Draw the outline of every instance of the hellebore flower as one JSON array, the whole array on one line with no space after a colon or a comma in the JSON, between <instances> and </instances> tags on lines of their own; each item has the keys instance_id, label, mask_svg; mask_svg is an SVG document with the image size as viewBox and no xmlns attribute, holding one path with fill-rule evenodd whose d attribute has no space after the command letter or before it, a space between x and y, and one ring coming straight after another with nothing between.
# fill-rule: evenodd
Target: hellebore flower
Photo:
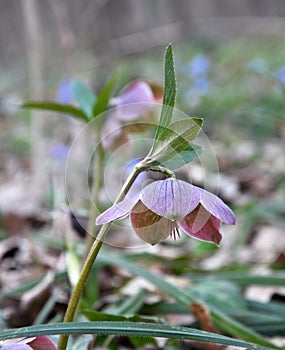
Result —
<instances>
[{"instance_id":1,"label":"hellebore flower","mask_svg":"<svg viewBox=\"0 0 285 350\"><path fill-rule=\"evenodd\" d=\"M45 336L37 336L39 337L35 337L23 338L19 340L9 341L9 345L6 345L2 348L0 349L7 350L57 350L54 344L50 339L49 337Z\"/></svg>"},{"instance_id":2,"label":"hellebore flower","mask_svg":"<svg viewBox=\"0 0 285 350\"><path fill-rule=\"evenodd\" d=\"M134 195L126 196L124 200L116 204L97 217L96 224L103 224L117 219L121 219L130 214L131 223L137 235L143 240L151 244L155 244L171 236L175 239L179 234L179 229L181 229L191 236L197 239L214 243L218 245L222 237L219 231L222 223L235 224L235 216L231 209L219 198L212 193L183 181L172 178L161 180L153 182Z\"/></svg>"},{"instance_id":3,"label":"hellebore flower","mask_svg":"<svg viewBox=\"0 0 285 350\"><path fill-rule=\"evenodd\" d=\"M127 85L118 96L111 99L111 107L113 107L107 115L102 130L101 136L103 147L108 150L111 151L128 141L128 133L141 131L140 128L142 125L131 126L126 126L126 124L140 120L144 122L147 122L149 118L152 118L153 107L152 103L161 102L163 94L162 87L158 84L150 83L146 81L136 80Z\"/></svg>"}]
</instances>

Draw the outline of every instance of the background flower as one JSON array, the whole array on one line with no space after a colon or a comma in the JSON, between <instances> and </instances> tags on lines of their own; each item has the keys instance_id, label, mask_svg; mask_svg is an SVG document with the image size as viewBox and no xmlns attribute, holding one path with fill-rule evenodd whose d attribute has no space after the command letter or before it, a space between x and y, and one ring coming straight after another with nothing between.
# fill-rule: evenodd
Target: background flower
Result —
<instances>
[{"instance_id":1,"label":"background flower","mask_svg":"<svg viewBox=\"0 0 285 350\"><path fill-rule=\"evenodd\" d=\"M144 131L145 127L145 124L139 123L134 127L133 125L126 125L131 122L152 122L154 118L153 112L154 108L153 104L162 100L162 88L160 85L141 80L137 80L132 82L125 87L117 97L114 97L111 101L111 107L113 107L107 114L102 130L101 136L103 147L108 150L111 151L128 141L128 133L139 132Z\"/></svg>"}]
</instances>

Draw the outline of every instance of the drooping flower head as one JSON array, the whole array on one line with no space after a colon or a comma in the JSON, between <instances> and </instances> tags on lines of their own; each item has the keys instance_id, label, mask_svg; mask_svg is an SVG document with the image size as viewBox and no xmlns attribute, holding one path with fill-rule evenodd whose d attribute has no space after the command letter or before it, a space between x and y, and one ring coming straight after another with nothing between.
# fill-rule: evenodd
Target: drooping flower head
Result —
<instances>
[{"instance_id":1,"label":"drooping flower head","mask_svg":"<svg viewBox=\"0 0 285 350\"><path fill-rule=\"evenodd\" d=\"M151 121L152 118L153 104L162 100L162 88L160 85L141 80L137 80L128 84L121 92L118 96L111 99L111 107L113 107L106 117L102 130L101 136L103 147L108 150L111 151L128 141L128 133L141 131L140 128L143 124L137 124L134 129L134 125L131 129L128 123L140 121L145 122Z\"/></svg>"},{"instance_id":2,"label":"drooping flower head","mask_svg":"<svg viewBox=\"0 0 285 350\"><path fill-rule=\"evenodd\" d=\"M97 219L97 224L103 224L117 219L121 219L129 215L133 227L137 235L143 240L151 244L155 244L171 236L175 239L179 234L180 229L197 239L214 243L218 245L222 237L220 233L221 223L235 224L235 216L231 209L219 198L213 194L205 190L190 184L184 181L173 178L168 179L156 181L148 185L134 195L128 196L122 201L114 205L100 215Z\"/></svg>"}]
</instances>

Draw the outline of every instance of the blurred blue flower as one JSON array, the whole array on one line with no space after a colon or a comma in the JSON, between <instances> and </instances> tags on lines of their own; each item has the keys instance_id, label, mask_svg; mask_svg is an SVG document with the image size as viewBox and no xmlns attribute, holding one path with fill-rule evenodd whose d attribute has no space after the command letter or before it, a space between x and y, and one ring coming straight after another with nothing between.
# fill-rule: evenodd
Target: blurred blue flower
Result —
<instances>
[{"instance_id":1,"label":"blurred blue flower","mask_svg":"<svg viewBox=\"0 0 285 350\"><path fill-rule=\"evenodd\" d=\"M275 75L276 79L284 86L285 86L285 65L283 66L282 66L276 71L274 75Z\"/></svg>"},{"instance_id":2,"label":"blurred blue flower","mask_svg":"<svg viewBox=\"0 0 285 350\"><path fill-rule=\"evenodd\" d=\"M203 54L197 54L188 64L188 70L192 78L195 79L202 76L206 76L208 72L208 70L210 66L210 61L207 56L206 56Z\"/></svg>"},{"instance_id":3,"label":"blurred blue flower","mask_svg":"<svg viewBox=\"0 0 285 350\"><path fill-rule=\"evenodd\" d=\"M192 91L196 93L197 94L201 95L205 95L210 89L212 87L212 83L205 77L201 77L201 78L196 79L193 84Z\"/></svg>"},{"instance_id":4,"label":"blurred blue flower","mask_svg":"<svg viewBox=\"0 0 285 350\"><path fill-rule=\"evenodd\" d=\"M68 146L62 143L60 143L53 145L51 148L51 155L52 159L59 162L63 162L67 159L69 151L70 151L70 146Z\"/></svg>"},{"instance_id":5,"label":"blurred blue flower","mask_svg":"<svg viewBox=\"0 0 285 350\"><path fill-rule=\"evenodd\" d=\"M73 95L71 83L71 80L67 79L62 79L59 84L58 91L57 89L57 94L56 98L57 102L61 103L62 104L69 104L71 103L73 99Z\"/></svg>"}]
</instances>

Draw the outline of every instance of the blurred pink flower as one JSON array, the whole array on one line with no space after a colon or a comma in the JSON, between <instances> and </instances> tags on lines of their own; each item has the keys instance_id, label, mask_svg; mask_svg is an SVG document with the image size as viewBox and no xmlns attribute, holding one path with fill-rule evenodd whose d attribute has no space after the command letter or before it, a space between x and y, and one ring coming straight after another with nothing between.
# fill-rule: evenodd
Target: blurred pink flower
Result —
<instances>
[{"instance_id":1,"label":"blurred pink flower","mask_svg":"<svg viewBox=\"0 0 285 350\"><path fill-rule=\"evenodd\" d=\"M96 224L103 224L117 219L121 219L130 214L131 223L137 235L143 240L151 244L155 244L171 236L175 239L179 234L179 227L191 236L199 240L211 242L218 245L222 237L219 231L222 223L235 224L235 216L231 209L219 198L213 194L207 191L183 181L172 178L156 181L148 185L134 195L128 196L122 201L116 204L97 217Z\"/></svg>"},{"instance_id":2,"label":"blurred pink flower","mask_svg":"<svg viewBox=\"0 0 285 350\"><path fill-rule=\"evenodd\" d=\"M57 349L54 344L50 339L49 337L45 336L39 336L37 337L33 337L23 338L20 340L15 340L15 342L8 345L6 345L2 348L0 349L7 350L57 350Z\"/></svg>"},{"instance_id":3,"label":"blurred pink flower","mask_svg":"<svg viewBox=\"0 0 285 350\"><path fill-rule=\"evenodd\" d=\"M111 151L128 141L128 133L133 132L139 132L144 130L145 125L140 124L129 126L126 124L140 121L145 123L152 120L153 104L162 100L163 92L162 88L160 85L141 80L137 80L130 83L123 89L119 95L111 100L111 107L114 107L108 112L103 126L101 136L103 147L108 150Z\"/></svg>"}]
</instances>

